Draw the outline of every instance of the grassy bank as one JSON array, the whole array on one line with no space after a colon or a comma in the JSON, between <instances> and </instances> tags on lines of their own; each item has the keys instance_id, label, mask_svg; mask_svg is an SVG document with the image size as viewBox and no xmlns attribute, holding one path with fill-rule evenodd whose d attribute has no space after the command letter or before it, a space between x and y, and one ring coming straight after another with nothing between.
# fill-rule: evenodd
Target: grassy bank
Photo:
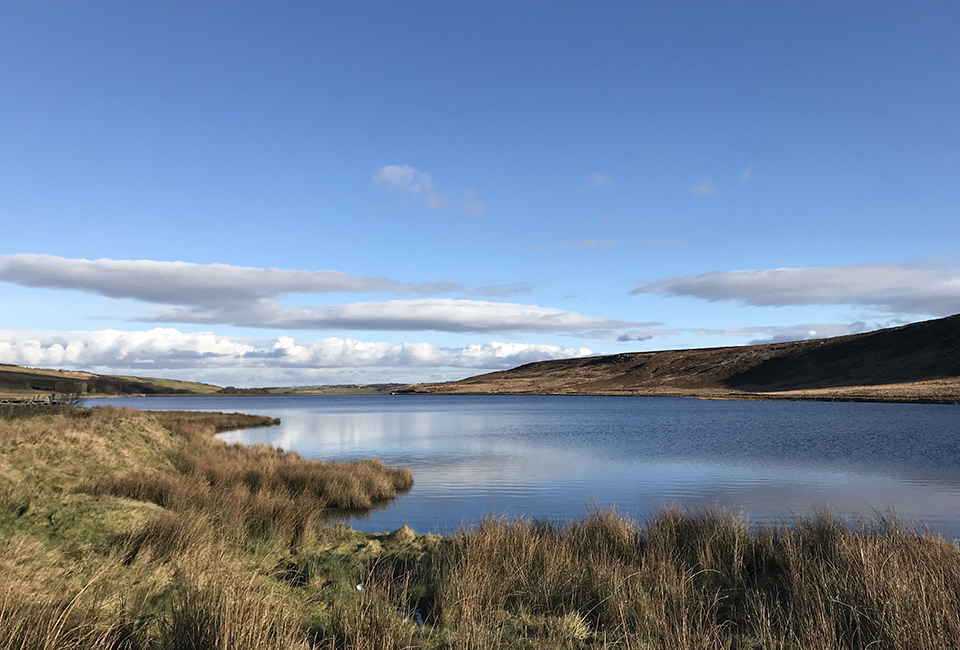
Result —
<instances>
[{"instance_id":1,"label":"grassy bank","mask_svg":"<svg viewBox=\"0 0 960 650\"><path fill-rule=\"evenodd\" d=\"M563 526L528 520L489 520L452 537L422 536L404 528L390 534L364 535L328 519L343 509L366 509L410 487L410 473L369 462L342 465L309 461L270 447L225 445L213 436L217 431L271 423L253 416L94 409L0 420L0 648L223 649L310 648L753 648L956 648L960 637L960 549L937 537L916 534L888 520L852 527L826 513L781 527L751 528L741 518L718 512L692 513L665 511L642 523L599 509Z\"/></svg>"}]
</instances>

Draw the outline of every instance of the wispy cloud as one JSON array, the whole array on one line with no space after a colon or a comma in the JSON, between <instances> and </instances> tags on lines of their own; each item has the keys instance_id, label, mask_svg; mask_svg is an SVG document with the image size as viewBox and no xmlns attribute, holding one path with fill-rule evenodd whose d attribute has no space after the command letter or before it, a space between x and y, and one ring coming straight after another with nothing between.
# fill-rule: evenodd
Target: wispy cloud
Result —
<instances>
[{"instance_id":1,"label":"wispy cloud","mask_svg":"<svg viewBox=\"0 0 960 650\"><path fill-rule=\"evenodd\" d=\"M399 192L409 195L431 210L437 210L445 208L455 208L470 216L480 218L485 216L486 207L477 197L473 188L465 188L461 193L439 192L431 175L408 165L386 165L375 172L372 177L373 182L388 190Z\"/></svg>"},{"instance_id":2,"label":"wispy cloud","mask_svg":"<svg viewBox=\"0 0 960 650\"><path fill-rule=\"evenodd\" d=\"M768 325L722 328L677 328L655 327L663 323L652 323L643 328L617 331L606 330L591 332L591 336L585 337L600 340L615 340L620 342L643 341L681 336L707 337L714 338L718 337L738 339L731 344L760 344L826 338L860 333L905 324L910 321L894 317L881 322L867 323L861 320L849 323L808 323L784 326L778 325Z\"/></svg>"},{"instance_id":3,"label":"wispy cloud","mask_svg":"<svg viewBox=\"0 0 960 650\"><path fill-rule=\"evenodd\" d=\"M714 197L717 193L717 186L714 180L708 177L696 183L692 184L689 188L690 193L698 197Z\"/></svg>"},{"instance_id":4,"label":"wispy cloud","mask_svg":"<svg viewBox=\"0 0 960 650\"><path fill-rule=\"evenodd\" d=\"M831 304L857 305L887 312L941 316L960 312L960 270L924 268L893 264L870 264L862 265L813 268L786 268L766 270L744 270L707 273L664 278L638 286L631 293L646 293L676 296L688 296L710 301L735 301L756 306L773 306Z\"/></svg>"},{"instance_id":5,"label":"wispy cloud","mask_svg":"<svg viewBox=\"0 0 960 650\"><path fill-rule=\"evenodd\" d=\"M470 291L469 295L487 298L504 297L531 293L534 289L534 284L527 282L520 282L516 283L482 285Z\"/></svg>"},{"instance_id":6,"label":"wispy cloud","mask_svg":"<svg viewBox=\"0 0 960 650\"><path fill-rule=\"evenodd\" d=\"M584 189L589 191L592 190L605 189L612 186L612 180L606 174L598 172L594 172L589 177L584 186Z\"/></svg>"},{"instance_id":7,"label":"wispy cloud","mask_svg":"<svg viewBox=\"0 0 960 650\"><path fill-rule=\"evenodd\" d=\"M861 333L894 325L890 323L870 325L862 321L857 321L852 323L844 324L826 323L804 324L790 326L764 327L756 327L737 329L732 329L727 332L727 336L742 336L750 338L748 344L761 344L827 338Z\"/></svg>"},{"instance_id":8,"label":"wispy cloud","mask_svg":"<svg viewBox=\"0 0 960 650\"><path fill-rule=\"evenodd\" d=\"M532 344L492 342L451 349L443 349L433 344L412 342L396 343L359 341L351 338L326 338L303 341L284 336L273 339L241 339L219 336L211 332L185 333L173 328L157 328L145 331L104 330L89 332L0 332L0 363L45 367L64 367L86 369L118 369L144 371L159 369L260 368L428 367L443 368L503 369L534 361L591 355L590 348Z\"/></svg>"},{"instance_id":9,"label":"wispy cloud","mask_svg":"<svg viewBox=\"0 0 960 650\"><path fill-rule=\"evenodd\" d=\"M750 165L743 169L740 174L740 180L743 182L748 182L752 180L754 176L754 169L752 165Z\"/></svg>"},{"instance_id":10,"label":"wispy cloud","mask_svg":"<svg viewBox=\"0 0 960 650\"><path fill-rule=\"evenodd\" d=\"M575 333L588 329L613 329L636 326L631 322L587 316L574 312L535 305L455 299L415 299L314 306L284 306L269 300L246 304L239 308L213 308L182 306L159 309L139 320L147 322L223 324L247 327L315 330L438 331L460 333L554 332Z\"/></svg>"}]
</instances>

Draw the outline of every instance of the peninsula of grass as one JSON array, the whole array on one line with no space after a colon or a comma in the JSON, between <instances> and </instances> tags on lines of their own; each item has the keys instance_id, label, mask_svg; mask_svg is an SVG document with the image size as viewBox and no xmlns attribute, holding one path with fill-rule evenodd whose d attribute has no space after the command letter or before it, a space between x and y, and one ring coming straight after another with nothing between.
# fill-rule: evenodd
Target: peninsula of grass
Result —
<instances>
[{"instance_id":1,"label":"peninsula of grass","mask_svg":"<svg viewBox=\"0 0 960 650\"><path fill-rule=\"evenodd\" d=\"M330 520L340 514L383 504L412 485L410 472L373 461L345 464L311 461L273 447L228 445L214 437L218 431L273 423L257 416L98 409L69 410L0 420L0 649L80 648L120 650L339 648L376 649L598 648L663 649L946 649L960 646L960 548L935 535L919 534L888 519L852 525L825 513L779 526L750 527L743 518L716 511L688 513L666 509L642 523L606 510L590 510L580 519L563 524L521 519L489 519L449 537L417 534L405 527L390 534L366 535Z\"/></svg>"}]
</instances>

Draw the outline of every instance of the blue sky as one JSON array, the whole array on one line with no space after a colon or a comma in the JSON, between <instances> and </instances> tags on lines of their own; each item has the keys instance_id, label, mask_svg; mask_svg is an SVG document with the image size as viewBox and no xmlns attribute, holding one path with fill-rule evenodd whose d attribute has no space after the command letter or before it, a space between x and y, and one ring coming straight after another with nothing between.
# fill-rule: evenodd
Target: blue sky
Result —
<instances>
[{"instance_id":1,"label":"blue sky","mask_svg":"<svg viewBox=\"0 0 960 650\"><path fill-rule=\"evenodd\" d=\"M401 2L74 3L4 3L0 15L0 362L257 385L426 381L457 378L544 358L807 338L856 332L960 312L960 5L953 2L498 3Z\"/></svg>"}]
</instances>

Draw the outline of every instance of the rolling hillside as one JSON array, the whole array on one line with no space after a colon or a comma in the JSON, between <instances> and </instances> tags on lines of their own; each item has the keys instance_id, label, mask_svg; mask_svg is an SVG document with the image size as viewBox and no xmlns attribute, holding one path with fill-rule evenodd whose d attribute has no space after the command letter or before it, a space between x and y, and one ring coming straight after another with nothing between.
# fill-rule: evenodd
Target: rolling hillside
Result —
<instances>
[{"instance_id":1,"label":"rolling hillside","mask_svg":"<svg viewBox=\"0 0 960 650\"><path fill-rule=\"evenodd\" d=\"M61 370L37 369L19 366L0 364L0 395L24 397L43 396L53 393L86 396L157 395L177 395L210 394L219 392L221 387L195 382L125 376L102 375L86 372Z\"/></svg>"},{"instance_id":2,"label":"rolling hillside","mask_svg":"<svg viewBox=\"0 0 960 650\"><path fill-rule=\"evenodd\" d=\"M716 398L866 400L960 403L960 314L955 316L860 334L825 339L761 345L635 353L532 363L511 370L486 374L455 382L409 386L397 392L441 394L556 394L665 395Z\"/></svg>"}]
</instances>

